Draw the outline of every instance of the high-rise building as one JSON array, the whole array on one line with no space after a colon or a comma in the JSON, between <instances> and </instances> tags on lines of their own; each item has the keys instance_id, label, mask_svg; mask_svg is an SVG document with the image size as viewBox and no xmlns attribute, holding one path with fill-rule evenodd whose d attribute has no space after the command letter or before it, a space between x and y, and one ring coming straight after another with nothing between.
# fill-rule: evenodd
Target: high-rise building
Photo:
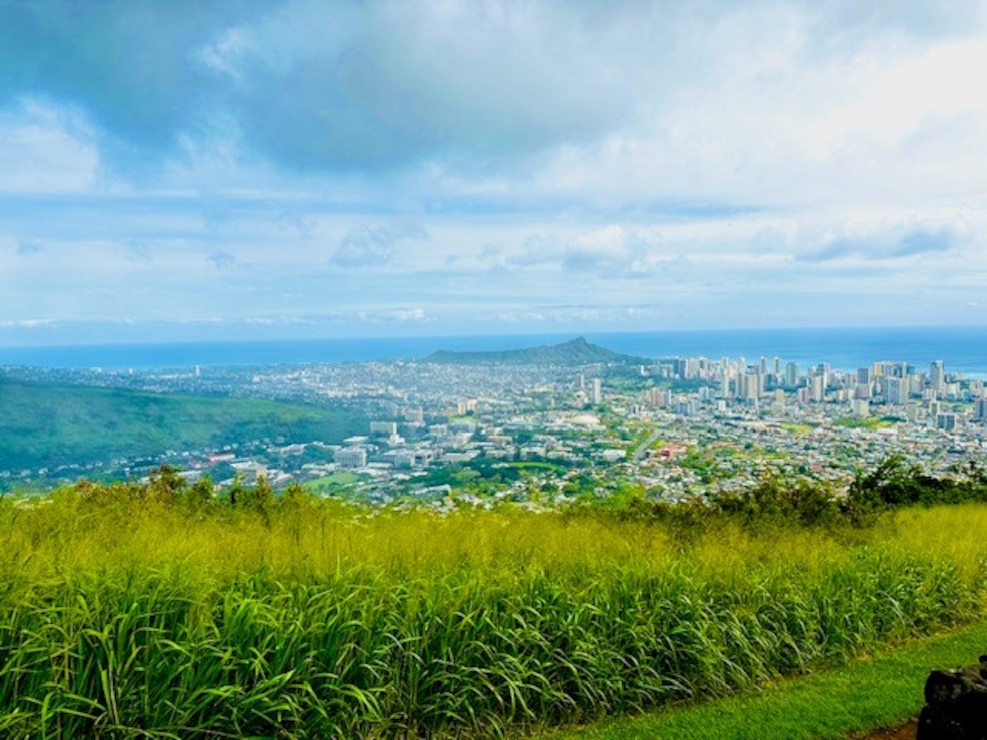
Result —
<instances>
[{"instance_id":1,"label":"high-rise building","mask_svg":"<svg viewBox=\"0 0 987 740\"><path fill-rule=\"evenodd\" d=\"M786 364L785 373L785 387L793 388L797 386L799 378L799 365L795 362L790 362Z\"/></svg>"},{"instance_id":2,"label":"high-rise building","mask_svg":"<svg viewBox=\"0 0 987 740\"><path fill-rule=\"evenodd\" d=\"M731 385L732 373L724 371L720 379L720 390L719 397L725 399L729 399L734 397L732 392Z\"/></svg>"},{"instance_id":3,"label":"high-rise building","mask_svg":"<svg viewBox=\"0 0 987 740\"><path fill-rule=\"evenodd\" d=\"M343 468L357 468L364 467L367 462L367 454L366 449L359 447L345 447L334 452L334 461Z\"/></svg>"},{"instance_id":4,"label":"high-rise building","mask_svg":"<svg viewBox=\"0 0 987 740\"><path fill-rule=\"evenodd\" d=\"M887 403L898 405L902 404L908 399L908 385L906 379L895 377L882 377L883 394Z\"/></svg>"},{"instance_id":5,"label":"high-rise building","mask_svg":"<svg viewBox=\"0 0 987 740\"><path fill-rule=\"evenodd\" d=\"M649 403L654 406L663 407L670 405L673 399L672 391L658 388L653 388L649 390L648 397Z\"/></svg>"},{"instance_id":6,"label":"high-rise building","mask_svg":"<svg viewBox=\"0 0 987 740\"><path fill-rule=\"evenodd\" d=\"M930 368L929 384L932 389L936 391L937 396L941 397L945 391L945 378L944 361L938 360L931 363Z\"/></svg>"},{"instance_id":7,"label":"high-rise building","mask_svg":"<svg viewBox=\"0 0 987 740\"><path fill-rule=\"evenodd\" d=\"M761 396L763 389L763 377L758 373L752 373L750 372L743 375L741 379L741 397L745 399L755 399Z\"/></svg>"}]
</instances>

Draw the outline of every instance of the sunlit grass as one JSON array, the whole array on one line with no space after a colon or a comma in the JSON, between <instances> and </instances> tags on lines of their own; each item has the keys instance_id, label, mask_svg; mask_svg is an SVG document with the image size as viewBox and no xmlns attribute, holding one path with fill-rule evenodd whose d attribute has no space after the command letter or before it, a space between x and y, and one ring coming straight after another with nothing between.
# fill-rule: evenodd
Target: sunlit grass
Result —
<instances>
[{"instance_id":1,"label":"sunlit grass","mask_svg":"<svg viewBox=\"0 0 987 740\"><path fill-rule=\"evenodd\" d=\"M654 522L626 521L601 512L532 512L513 508L445 514L358 509L331 502L279 506L258 514L217 506L200 510L94 494L87 498L64 490L47 503L0 502L0 732L13 737L153 734L178 737L207 732L286 737L360 736L470 732L489 736L517 727L589 720L703 695L719 695L817 665L837 663L887 644L972 619L981 613L987 548L987 505L903 511L869 529L772 527L763 531L721 520L717 525L684 533Z\"/></svg>"}]
</instances>

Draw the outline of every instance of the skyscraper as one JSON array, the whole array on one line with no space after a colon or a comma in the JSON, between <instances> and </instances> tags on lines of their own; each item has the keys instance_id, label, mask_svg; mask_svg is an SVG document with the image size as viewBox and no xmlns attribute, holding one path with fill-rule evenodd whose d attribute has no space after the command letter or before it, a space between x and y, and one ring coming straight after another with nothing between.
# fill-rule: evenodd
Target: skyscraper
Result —
<instances>
[{"instance_id":1,"label":"skyscraper","mask_svg":"<svg viewBox=\"0 0 987 740\"><path fill-rule=\"evenodd\" d=\"M938 360L931 363L930 368L929 386L936 392L937 397L941 397L945 391L945 382L944 361Z\"/></svg>"},{"instance_id":2,"label":"skyscraper","mask_svg":"<svg viewBox=\"0 0 987 740\"><path fill-rule=\"evenodd\" d=\"M799 376L799 365L795 362L790 362L786 364L785 373L785 387L793 388L798 384Z\"/></svg>"}]
</instances>

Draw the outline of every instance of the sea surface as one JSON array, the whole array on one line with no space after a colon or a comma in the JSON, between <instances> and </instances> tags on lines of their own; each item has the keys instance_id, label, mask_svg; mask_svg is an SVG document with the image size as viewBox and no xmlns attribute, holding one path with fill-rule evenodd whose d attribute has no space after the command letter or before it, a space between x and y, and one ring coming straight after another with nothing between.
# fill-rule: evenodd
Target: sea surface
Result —
<instances>
[{"instance_id":1,"label":"sea surface","mask_svg":"<svg viewBox=\"0 0 987 740\"><path fill-rule=\"evenodd\" d=\"M921 372L934 360L944 360L947 372L987 378L987 326L978 327L840 328L675 331L584 333L585 339L620 353L649 358L704 356L712 359L744 357L750 364L762 356L806 366L825 362L835 369L851 370L884 360L910 362ZM34 347L0 347L0 365L75 369L142 370L221 366L256 366L422 359L436 350L503 350L559 343L575 338L575 333L560 334L410 337L346 339L82 345Z\"/></svg>"}]
</instances>

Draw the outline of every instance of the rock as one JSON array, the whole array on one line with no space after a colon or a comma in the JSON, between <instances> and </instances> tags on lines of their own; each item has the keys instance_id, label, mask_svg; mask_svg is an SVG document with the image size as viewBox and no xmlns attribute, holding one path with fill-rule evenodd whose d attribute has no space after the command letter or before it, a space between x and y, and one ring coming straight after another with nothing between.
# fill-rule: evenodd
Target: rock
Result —
<instances>
[{"instance_id":1,"label":"rock","mask_svg":"<svg viewBox=\"0 0 987 740\"><path fill-rule=\"evenodd\" d=\"M949 671L933 670L925 683L926 705L920 715L916 740L987 740L987 655L980 657L980 666Z\"/></svg>"}]
</instances>

